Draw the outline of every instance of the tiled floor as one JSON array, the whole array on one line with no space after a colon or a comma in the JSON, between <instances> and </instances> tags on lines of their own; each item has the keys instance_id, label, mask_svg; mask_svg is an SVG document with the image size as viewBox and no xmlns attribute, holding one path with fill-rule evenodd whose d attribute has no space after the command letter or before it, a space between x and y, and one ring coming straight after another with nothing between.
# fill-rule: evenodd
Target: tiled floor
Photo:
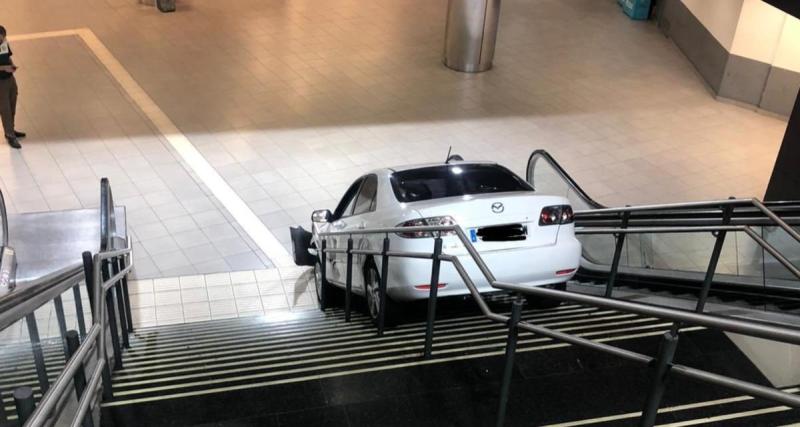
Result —
<instances>
[{"instance_id":1,"label":"tiled floor","mask_svg":"<svg viewBox=\"0 0 800 427\"><path fill-rule=\"evenodd\" d=\"M528 155L536 148L549 149L593 197L610 205L763 195L786 121L714 100L685 57L651 23L633 22L620 13L615 0L504 0L494 70L472 76L447 70L440 64L446 0L295 0L179 1L176 14L162 14L141 2L121 0L62 2L58 0L3 0L0 15L12 35L88 27L226 183L280 242L288 247L288 225L306 224L312 208L330 208L353 178L374 167L443 160L449 146L468 159L494 159L523 174ZM110 176L118 203L128 206L139 279L270 268L270 260L212 192L169 144L169 138L77 36L14 42L21 90L19 124L31 134L20 153L0 146L0 185L15 212L96 205L98 177ZM142 319L182 320L228 314L262 310L278 300L249 286L218 304L211 297L230 295L206 284L207 301L184 286L163 282L174 294L154 300Z\"/></svg>"},{"instance_id":2,"label":"tiled floor","mask_svg":"<svg viewBox=\"0 0 800 427\"><path fill-rule=\"evenodd\" d=\"M293 312L317 309L316 295L310 271L302 268L290 267L286 268L175 277L132 281L129 285L134 322L137 327L160 325L247 316L265 316L276 319L286 317Z\"/></svg>"},{"instance_id":3,"label":"tiled floor","mask_svg":"<svg viewBox=\"0 0 800 427\"><path fill-rule=\"evenodd\" d=\"M30 71L18 77L26 97L18 119L19 127L30 132L23 150L0 155L0 187L6 197L10 213L94 207L99 203L99 177L109 177L114 191L115 202L127 208L130 233L133 237L137 276L142 278L262 268L272 265L202 184L169 148L153 127L123 94L92 53L78 37L71 36L14 42L15 49Z\"/></svg>"}]
</instances>

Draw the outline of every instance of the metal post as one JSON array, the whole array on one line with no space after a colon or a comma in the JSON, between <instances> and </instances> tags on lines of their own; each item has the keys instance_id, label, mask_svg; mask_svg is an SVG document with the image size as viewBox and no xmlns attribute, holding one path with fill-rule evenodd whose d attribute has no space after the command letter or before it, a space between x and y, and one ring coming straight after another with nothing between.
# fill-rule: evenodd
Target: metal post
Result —
<instances>
[{"instance_id":1,"label":"metal post","mask_svg":"<svg viewBox=\"0 0 800 427\"><path fill-rule=\"evenodd\" d=\"M19 387L13 391L13 397L18 417L19 425L24 425L35 410L35 405L32 388L27 386Z\"/></svg>"},{"instance_id":2,"label":"metal post","mask_svg":"<svg viewBox=\"0 0 800 427\"><path fill-rule=\"evenodd\" d=\"M678 342L678 335L671 331L664 333L659 349L659 354L658 358L654 360L655 365L654 367L652 381L640 422L640 427L652 427L655 423L658 410L665 388L673 358L675 353Z\"/></svg>"},{"instance_id":3,"label":"metal post","mask_svg":"<svg viewBox=\"0 0 800 427\"><path fill-rule=\"evenodd\" d=\"M133 332L133 327L131 307L128 284L127 275L121 279L122 293L124 298L125 306L125 310L126 324L128 328L128 332ZM123 271L126 266L125 259L124 255L118 258L117 260L119 271Z\"/></svg>"},{"instance_id":4,"label":"metal post","mask_svg":"<svg viewBox=\"0 0 800 427\"><path fill-rule=\"evenodd\" d=\"M102 376L103 392L103 401L110 401L113 397L113 393L111 375L111 366L108 362L105 327L107 314L105 311L108 304L97 303L93 309L93 324L98 324L102 327L96 346L96 357L98 361L104 360ZM99 267L101 263L99 255L90 256L88 260L91 270L91 284L97 285L90 287L91 300L102 301L104 293L102 288L103 274L103 269ZM86 253L84 253L84 266L86 266Z\"/></svg>"},{"instance_id":5,"label":"metal post","mask_svg":"<svg viewBox=\"0 0 800 427\"><path fill-rule=\"evenodd\" d=\"M31 342L35 366L40 387L43 394L49 389L49 382L42 350L40 340L38 329L35 316L35 312L30 312L26 317L26 323L28 328L29 336Z\"/></svg>"},{"instance_id":6,"label":"metal post","mask_svg":"<svg viewBox=\"0 0 800 427\"><path fill-rule=\"evenodd\" d=\"M448 67L455 70L465 72L481 72L491 69L495 49L501 0L450 0L448 4L444 54L443 62Z\"/></svg>"},{"instance_id":7,"label":"metal post","mask_svg":"<svg viewBox=\"0 0 800 427\"><path fill-rule=\"evenodd\" d=\"M92 253L90 251L86 251L82 253L84 271L85 283L87 290L87 298L89 302L91 311L93 317L95 312L94 295L93 282L94 284L94 266Z\"/></svg>"},{"instance_id":8,"label":"metal post","mask_svg":"<svg viewBox=\"0 0 800 427\"><path fill-rule=\"evenodd\" d=\"M106 304L106 314L111 336L112 345L114 360L114 369L122 369L122 364L121 349L119 339L117 324L117 317L114 306L113 289L115 288L111 287L105 294ZM106 281L110 278L107 266L107 261L101 261L101 282L96 285L102 288L102 283Z\"/></svg>"},{"instance_id":9,"label":"metal post","mask_svg":"<svg viewBox=\"0 0 800 427\"><path fill-rule=\"evenodd\" d=\"M390 248L390 241L387 233L383 241L382 258L381 273L379 287L379 295L380 295L378 319L378 336L382 336L384 332L385 322L385 316L387 292L388 271L389 259L388 252Z\"/></svg>"},{"instance_id":10,"label":"metal post","mask_svg":"<svg viewBox=\"0 0 800 427\"><path fill-rule=\"evenodd\" d=\"M71 359L78 350L80 343L78 332L71 330L66 333L67 353L67 360ZM86 379L83 366L75 373L73 381L77 399L80 400L86 387ZM91 417L88 417L83 420L83 427L92 427L92 421Z\"/></svg>"},{"instance_id":11,"label":"metal post","mask_svg":"<svg viewBox=\"0 0 800 427\"><path fill-rule=\"evenodd\" d=\"M86 332L84 315L81 296L80 289L80 285L76 284L73 288L73 294L75 302L76 314L80 335L82 338L86 336Z\"/></svg>"},{"instance_id":12,"label":"metal post","mask_svg":"<svg viewBox=\"0 0 800 427\"><path fill-rule=\"evenodd\" d=\"M430 292L428 302L427 322L424 354L424 358L429 359L432 355L432 349L434 329L434 325L436 314L436 310L439 279L441 261L440 258L442 251L442 241L440 233L434 241L434 248L432 256L432 265L430 287Z\"/></svg>"},{"instance_id":13,"label":"metal post","mask_svg":"<svg viewBox=\"0 0 800 427\"><path fill-rule=\"evenodd\" d=\"M508 323L509 328L505 356L505 363L501 387L499 408L496 427L501 427L504 425L510 389L511 378L513 371L514 358L517 344L518 332L518 324L521 318L523 303L519 296L512 304L512 311Z\"/></svg>"},{"instance_id":14,"label":"metal post","mask_svg":"<svg viewBox=\"0 0 800 427\"><path fill-rule=\"evenodd\" d=\"M129 328L127 320L127 315L126 302L122 287L121 280L114 284L113 288L116 299L119 316L120 328L122 339L122 345L126 348L130 348L129 337ZM118 260L114 259L109 260L109 265L111 269L111 275L116 275L121 271L119 267Z\"/></svg>"},{"instance_id":15,"label":"metal post","mask_svg":"<svg viewBox=\"0 0 800 427\"><path fill-rule=\"evenodd\" d=\"M616 242L615 250L611 267L605 291L605 297L610 298L613 292L613 288L615 283L622 250L624 246L626 234L622 233L615 234ZM624 229L627 228L630 215L630 211L626 211L622 215L621 225L620 228Z\"/></svg>"},{"instance_id":16,"label":"metal post","mask_svg":"<svg viewBox=\"0 0 800 427\"><path fill-rule=\"evenodd\" d=\"M345 321L350 323L351 315L352 278L353 256L352 252L353 246L353 241L352 237L349 237L347 243L347 258L346 275L345 310Z\"/></svg>"},{"instance_id":17,"label":"metal post","mask_svg":"<svg viewBox=\"0 0 800 427\"><path fill-rule=\"evenodd\" d=\"M66 339L66 335L67 331L65 315L64 311L63 302L60 295L54 298L54 304L56 315L57 322L59 327L59 331L61 338L61 340L65 355L67 354Z\"/></svg>"},{"instance_id":18,"label":"metal post","mask_svg":"<svg viewBox=\"0 0 800 427\"><path fill-rule=\"evenodd\" d=\"M727 233L725 230L711 233L715 235L716 239L709 262L705 277L697 303L695 311L702 314L710 290L718 263ZM729 225L731 220L732 212L732 206L725 206L723 209L722 225Z\"/></svg>"},{"instance_id":19,"label":"metal post","mask_svg":"<svg viewBox=\"0 0 800 427\"><path fill-rule=\"evenodd\" d=\"M327 251L327 241L324 237L321 242L320 259L320 267L321 271L320 274L321 278L320 295L320 309L324 311L328 306L328 298L329 298L327 290L324 284L326 280Z\"/></svg>"}]
</instances>

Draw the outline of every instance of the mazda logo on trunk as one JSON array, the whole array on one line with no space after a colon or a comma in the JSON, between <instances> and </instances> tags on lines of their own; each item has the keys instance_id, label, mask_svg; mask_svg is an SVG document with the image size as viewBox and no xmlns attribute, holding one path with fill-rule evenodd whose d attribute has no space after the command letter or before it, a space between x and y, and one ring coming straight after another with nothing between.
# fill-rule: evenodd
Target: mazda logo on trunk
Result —
<instances>
[{"instance_id":1,"label":"mazda logo on trunk","mask_svg":"<svg viewBox=\"0 0 800 427\"><path fill-rule=\"evenodd\" d=\"M500 202L496 202L492 204L491 207L492 212L497 213L502 213L504 210L504 205Z\"/></svg>"}]
</instances>

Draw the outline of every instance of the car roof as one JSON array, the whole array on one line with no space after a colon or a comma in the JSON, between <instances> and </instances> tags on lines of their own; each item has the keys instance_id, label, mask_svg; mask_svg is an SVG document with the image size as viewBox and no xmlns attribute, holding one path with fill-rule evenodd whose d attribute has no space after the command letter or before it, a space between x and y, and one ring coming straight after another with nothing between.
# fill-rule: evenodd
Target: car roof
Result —
<instances>
[{"instance_id":1,"label":"car roof","mask_svg":"<svg viewBox=\"0 0 800 427\"><path fill-rule=\"evenodd\" d=\"M405 171L409 170L420 169L431 167L443 166L452 165L468 165L472 164L477 165L497 165L497 162L485 161L451 161L448 163L430 163L410 165L406 165L390 167L385 169L391 172Z\"/></svg>"}]
</instances>

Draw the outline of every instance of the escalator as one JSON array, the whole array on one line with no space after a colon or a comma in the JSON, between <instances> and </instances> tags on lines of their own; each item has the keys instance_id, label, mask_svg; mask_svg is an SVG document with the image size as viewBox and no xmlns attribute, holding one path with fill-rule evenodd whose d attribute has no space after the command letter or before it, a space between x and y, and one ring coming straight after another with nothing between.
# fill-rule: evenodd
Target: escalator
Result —
<instances>
[{"instance_id":1,"label":"escalator","mask_svg":"<svg viewBox=\"0 0 800 427\"><path fill-rule=\"evenodd\" d=\"M694 227L747 227L773 247L793 266L800 265L800 244L761 209L744 201L735 208L725 204L732 200L720 200L718 204L703 202L633 207L629 212L611 209L590 197L555 159L544 150L537 150L530 157L527 169L527 179L538 192L566 196L575 208L576 231L583 245L583 259L572 290L603 295L611 273L618 237L613 233L592 234L599 230L610 230L622 227L659 229L664 232L625 235L619 253L619 265L613 287L614 296L642 300L653 295L659 303L689 308L700 298L719 231L673 233L670 229L690 229ZM762 320L797 324L800 311L800 281L790 270L743 231L727 232L721 245L708 296L707 312L751 317ZM796 231L800 225L800 201L768 202L763 205Z\"/></svg>"}]
</instances>

